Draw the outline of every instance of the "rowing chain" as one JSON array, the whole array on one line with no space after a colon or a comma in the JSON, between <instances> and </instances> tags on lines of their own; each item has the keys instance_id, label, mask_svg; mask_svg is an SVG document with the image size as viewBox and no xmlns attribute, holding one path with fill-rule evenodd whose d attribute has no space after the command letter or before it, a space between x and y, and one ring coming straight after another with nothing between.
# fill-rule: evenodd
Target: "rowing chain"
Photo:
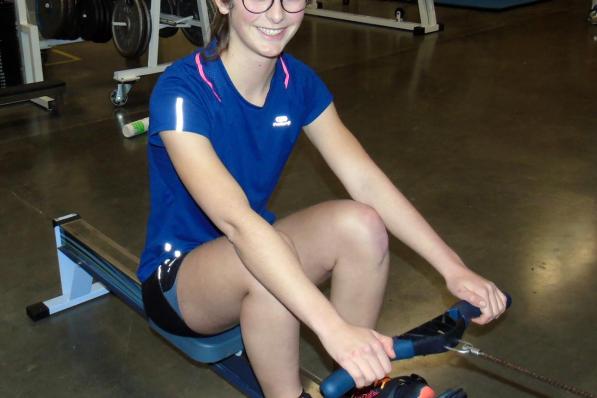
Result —
<instances>
[{"instance_id":1,"label":"rowing chain","mask_svg":"<svg viewBox=\"0 0 597 398\"><path fill-rule=\"evenodd\" d=\"M477 356L493 362L505 367L512 369L548 384L576 395L587 398L597 398L595 394L581 390L575 387L536 373L528 369L505 360L496 357L481 351L480 349L465 341L459 340L459 343L463 344L461 348L449 347L445 347L447 349L464 355L469 354L473 354Z\"/></svg>"}]
</instances>

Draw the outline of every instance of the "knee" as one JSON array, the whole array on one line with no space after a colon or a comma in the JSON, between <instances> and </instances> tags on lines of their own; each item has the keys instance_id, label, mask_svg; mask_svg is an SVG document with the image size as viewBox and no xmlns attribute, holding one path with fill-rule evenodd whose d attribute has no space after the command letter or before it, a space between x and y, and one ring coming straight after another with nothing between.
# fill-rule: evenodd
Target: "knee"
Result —
<instances>
[{"instance_id":1,"label":"knee","mask_svg":"<svg viewBox=\"0 0 597 398\"><path fill-rule=\"evenodd\" d=\"M367 249L381 258L386 256L389 249L389 240L387 231L384 222L376 210L369 206L355 201L346 201L342 205L337 217L340 228L345 239L357 249Z\"/></svg>"}]
</instances>

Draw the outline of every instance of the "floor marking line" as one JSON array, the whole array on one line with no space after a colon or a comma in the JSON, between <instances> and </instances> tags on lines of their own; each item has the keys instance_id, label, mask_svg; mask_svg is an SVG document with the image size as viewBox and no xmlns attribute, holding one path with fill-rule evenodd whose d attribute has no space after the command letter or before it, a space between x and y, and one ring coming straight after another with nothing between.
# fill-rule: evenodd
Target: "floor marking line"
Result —
<instances>
[{"instance_id":1,"label":"floor marking line","mask_svg":"<svg viewBox=\"0 0 597 398\"><path fill-rule=\"evenodd\" d=\"M53 66L80 61L83 59L67 52L53 48L50 51L57 54L61 55L64 57L68 58L68 60L57 61L55 62L46 63L45 66Z\"/></svg>"}]
</instances>

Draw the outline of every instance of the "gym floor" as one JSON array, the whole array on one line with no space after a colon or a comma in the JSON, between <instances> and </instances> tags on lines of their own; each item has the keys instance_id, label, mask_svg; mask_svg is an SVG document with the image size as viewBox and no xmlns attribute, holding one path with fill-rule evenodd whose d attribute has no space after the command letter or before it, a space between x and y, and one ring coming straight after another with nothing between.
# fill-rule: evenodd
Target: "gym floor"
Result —
<instances>
[{"instance_id":1,"label":"gym floor","mask_svg":"<svg viewBox=\"0 0 597 398\"><path fill-rule=\"evenodd\" d=\"M512 294L515 303L507 315L491 326L471 328L466 337L484 350L593 393L597 392L595 325L597 321L597 92L597 28L586 21L590 2L555 0L500 12L437 7L438 19L447 26L444 32L417 38L406 32L309 17L287 50L314 67L331 89L341 116L377 162L468 264ZM238 393L205 367L189 362L150 331L144 320L113 296L105 297L34 324L25 315L25 305L58 295L59 282L51 219L74 211L136 255L142 250L149 199L146 166L146 137L123 139L118 124L146 117L148 98L156 77L144 77L134 87L124 108L114 109L109 99L113 71L131 67L117 53L112 44L77 43L50 50L45 70L46 78L62 79L68 84L63 115L56 117L29 103L0 107L0 249L3 259L0 295L4 310L0 316L0 397L237 397ZM565 397L572 396L480 359L447 354L395 363L393 375L419 373L438 390L462 385L472 397ZM391 245L393 266L378 330L396 335L438 314L455 301L431 267L394 239ZM347 195L306 140L301 138L270 206L281 216L314 203ZM319 377L326 376L330 363L308 332L302 345L304 367ZM167 62L194 50L179 32L160 47L160 59ZM397 2L353 0L350 8L378 16L392 16ZM406 3L407 20L417 19L416 6Z\"/></svg>"}]
</instances>

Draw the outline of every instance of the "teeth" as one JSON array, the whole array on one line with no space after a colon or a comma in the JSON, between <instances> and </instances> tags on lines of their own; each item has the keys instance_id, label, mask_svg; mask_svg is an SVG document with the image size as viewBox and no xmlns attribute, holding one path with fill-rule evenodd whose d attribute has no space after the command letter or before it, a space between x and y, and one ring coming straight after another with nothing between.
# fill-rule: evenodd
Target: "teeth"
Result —
<instances>
[{"instance_id":1,"label":"teeth","mask_svg":"<svg viewBox=\"0 0 597 398\"><path fill-rule=\"evenodd\" d=\"M282 32L283 29L270 29L259 27L258 28L259 30L269 36L273 36L277 35Z\"/></svg>"}]
</instances>

